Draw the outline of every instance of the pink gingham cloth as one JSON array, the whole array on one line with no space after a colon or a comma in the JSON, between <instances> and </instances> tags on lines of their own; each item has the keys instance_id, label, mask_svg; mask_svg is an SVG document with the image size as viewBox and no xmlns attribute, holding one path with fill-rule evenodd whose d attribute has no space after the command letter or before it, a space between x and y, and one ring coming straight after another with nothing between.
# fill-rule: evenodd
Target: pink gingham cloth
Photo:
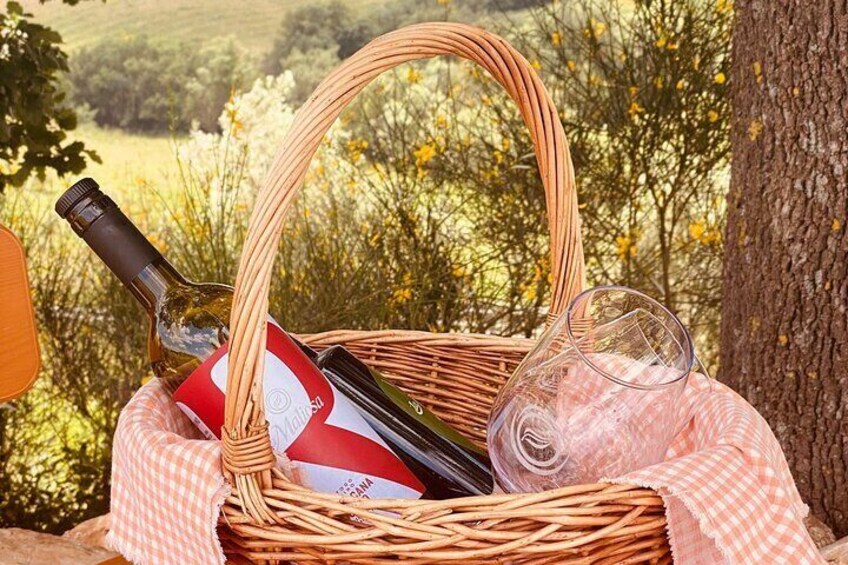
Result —
<instances>
[{"instance_id":1,"label":"pink gingham cloth","mask_svg":"<svg viewBox=\"0 0 848 565\"><path fill-rule=\"evenodd\" d=\"M768 425L747 402L723 385L714 382L711 393L704 379L691 379L681 402L698 408L690 424L677 436L664 462L611 480L654 488L665 501L672 554L677 565L754 564L797 564L824 563L801 521L808 511L798 494L782 452ZM131 561L140 565L211 565L225 562L215 527L221 504L229 492L221 472L219 443L199 439L200 435L156 380L142 387L122 412L115 437L113 454L110 544Z\"/></svg>"},{"instance_id":2,"label":"pink gingham cloth","mask_svg":"<svg viewBox=\"0 0 848 565\"><path fill-rule=\"evenodd\" d=\"M675 565L751 564L800 565L824 563L802 521L809 511L801 499L780 446L767 423L751 405L726 386L714 381L710 391L710 382L702 378L690 378L682 400L684 411L695 407L693 419L674 440L663 462L616 478L609 482L632 484L653 488L661 495L666 507L669 538Z\"/></svg>"},{"instance_id":3,"label":"pink gingham cloth","mask_svg":"<svg viewBox=\"0 0 848 565\"><path fill-rule=\"evenodd\" d=\"M113 443L111 498L111 524L107 542L132 563L149 565L207 565L224 563L224 555L215 530L220 508L230 491L222 475L219 442L206 440L193 424L180 410L159 381L154 378L139 390L125 407L120 416Z\"/></svg>"}]
</instances>

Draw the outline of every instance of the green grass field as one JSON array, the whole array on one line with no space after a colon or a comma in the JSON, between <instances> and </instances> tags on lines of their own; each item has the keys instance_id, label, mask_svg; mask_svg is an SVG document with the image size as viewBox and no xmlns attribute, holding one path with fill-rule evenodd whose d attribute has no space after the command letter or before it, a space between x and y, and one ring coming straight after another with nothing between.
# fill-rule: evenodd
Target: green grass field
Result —
<instances>
[{"instance_id":1,"label":"green grass field","mask_svg":"<svg viewBox=\"0 0 848 565\"><path fill-rule=\"evenodd\" d=\"M89 148L96 150L102 159L102 164L90 162L82 173L59 178L49 171L44 181L31 177L23 191L31 212L38 217L50 216L56 199L69 186L81 177L88 176L97 180L110 195L122 205L131 209L148 208L156 199L152 190L167 191L169 187L177 185L178 168L174 150L174 140L166 136L152 136L129 133L115 129L102 129L93 124L84 124L70 134L70 138L83 140Z\"/></svg>"},{"instance_id":2,"label":"green grass field","mask_svg":"<svg viewBox=\"0 0 848 565\"><path fill-rule=\"evenodd\" d=\"M290 10L310 4L315 0L253 0L246 2L225 0L90 0L71 6L59 1L19 0L35 20L53 28L61 34L69 53L107 38L117 38L143 34L153 39L176 42L189 41L207 42L216 38L235 37L238 42L260 57L271 48L284 18ZM148 184L165 189L178 173L172 140L167 136L154 136L131 133L117 129L104 129L92 124L84 124L71 134L72 138L82 140L101 155L103 164L91 163L81 175L94 177L112 193L135 203L144 200L139 187ZM49 173L44 181L30 179L28 188L34 196L38 210L49 210L55 197L76 178L71 175L62 180ZM387 0L343 0L358 11Z\"/></svg>"},{"instance_id":3,"label":"green grass field","mask_svg":"<svg viewBox=\"0 0 848 565\"><path fill-rule=\"evenodd\" d=\"M173 139L166 136L155 136L130 133L117 129L102 129L93 124L85 124L74 132L73 136L85 141L88 146L97 151L103 161L103 164L92 163L87 167L85 174L100 179L102 183L113 185L142 184L142 181L165 180L177 174L177 165L173 147ZM139 171L145 171L146 178L139 177Z\"/></svg>"},{"instance_id":4,"label":"green grass field","mask_svg":"<svg viewBox=\"0 0 848 565\"><path fill-rule=\"evenodd\" d=\"M93 0L81 2L73 7L58 1L42 3L37 0L21 0L23 6L41 22L60 32L70 51L96 42L105 37L123 37L129 35L146 35L151 38L179 41L205 41L233 36L245 47L258 54L266 52L271 46L282 21L288 11L314 2L314 0L252 0L245 2L230 0ZM381 3L385 0L345 0L358 9Z\"/></svg>"}]
</instances>

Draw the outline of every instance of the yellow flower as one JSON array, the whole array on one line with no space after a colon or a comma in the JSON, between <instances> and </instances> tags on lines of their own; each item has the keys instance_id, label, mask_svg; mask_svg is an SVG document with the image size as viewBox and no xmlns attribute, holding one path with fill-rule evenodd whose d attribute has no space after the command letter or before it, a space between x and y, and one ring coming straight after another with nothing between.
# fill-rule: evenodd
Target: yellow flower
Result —
<instances>
[{"instance_id":1,"label":"yellow flower","mask_svg":"<svg viewBox=\"0 0 848 565\"><path fill-rule=\"evenodd\" d=\"M364 151L369 145L367 141L363 139L352 139L347 141L346 145L347 151L349 156L352 161L358 161Z\"/></svg>"},{"instance_id":2,"label":"yellow flower","mask_svg":"<svg viewBox=\"0 0 848 565\"><path fill-rule=\"evenodd\" d=\"M402 288L394 291L392 296L391 301L396 304L400 304L404 303L408 301L412 298L412 290L409 288Z\"/></svg>"},{"instance_id":3,"label":"yellow flower","mask_svg":"<svg viewBox=\"0 0 848 565\"><path fill-rule=\"evenodd\" d=\"M716 0L716 11L719 13L730 13L733 9L733 0Z\"/></svg>"},{"instance_id":4,"label":"yellow flower","mask_svg":"<svg viewBox=\"0 0 848 565\"><path fill-rule=\"evenodd\" d=\"M705 219L701 218L696 221L691 223L688 228L691 237L700 243L706 245L720 241L721 236L719 231L709 228Z\"/></svg>"},{"instance_id":5,"label":"yellow flower","mask_svg":"<svg viewBox=\"0 0 848 565\"><path fill-rule=\"evenodd\" d=\"M466 269L463 267L458 265L453 267L452 272L453 276L457 278L461 278L465 276L466 274Z\"/></svg>"},{"instance_id":6,"label":"yellow flower","mask_svg":"<svg viewBox=\"0 0 848 565\"><path fill-rule=\"evenodd\" d=\"M577 63L573 60L569 60L565 63L570 71L575 71L577 67Z\"/></svg>"},{"instance_id":7,"label":"yellow flower","mask_svg":"<svg viewBox=\"0 0 848 565\"><path fill-rule=\"evenodd\" d=\"M422 74L414 68L410 68L407 73L407 77L406 78L409 83L415 84L419 83L422 79Z\"/></svg>"},{"instance_id":8,"label":"yellow flower","mask_svg":"<svg viewBox=\"0 0 848 565\"><path fill-rule=\"evenodd\" d=\"M436 117L436 126L443 129L447 127L447 119L444 115L440 114Z\"/></svg>"},{"instance_id":9,"label":"yellow flower","mask_svg":"<svg viewBox=\"0 0 848 565\"><path fill-rule=\"evenodd\" d=\"M554 46L558 46L561 45L562 41L562 36L560 32L556 31L551 34L551 42Z\"/></svg>"},{"instance_id":10,"label":"yellow flower","mask_svg":"<svg viewBox=\"0 0 848 565\"><path fill-rule=\"evenodd\" d=\"M707 114L709 121L713 123L719 120L719 113L714 110L709 110Z\"/></svg>"},{"instance_id":11,"label":"yellow flower","mask_svg":"<svg viewBox=\"0 0 848 565\"><path fill-rule=\"evenodd\" d=\"M832 231L836 232L840 230L841 228L841 223L839 219L838 218L834 218L831 225Z\"/></svg>"},{"instance_id":12,"label":"yellow flower","mask_svg":"<svg viewBox=\"0 0 848 565\"><path fill-rule=\"evenodd\" d=\"M636 243L629 235L624 235L616 237L617 253L620 259L624 260L629 257L635 257L637 253L637 248Z\"/></svg>"},{"instance_id":13,"label":"yellow flower","mask_svg":"<svg viewBox=\"0 0 848 565\"><path fill-rule=\"evenodd\" d=\"M753 63L752 68L753 66L753 71L756 78L756 83L761 83L763 79L762 74L762 68L761 63L757 61Z\"/></svg>"},{"instance_id":14,"label":"yellow flower","mask_svg":"<svg viewBox=\"0 0 848 565\"><path fill-rule=\"evenodd\" d=\"M639 90L638 87L634 86L630 86L628 90L631 97L635 97L638 93Z\"/></svg>"},{"instance_id":15,"label":"yellow flower","mask_svg":"<svg viewBox=\"0 0 848 565\"><path fill-rule=\"evenodd\" d=\"M511 146L511 142L509 138L503 138L501 142L501 146L504 151L508 151Z\"/></svg>"},{"instance_id":16,"label":"yellow flower","mask_svg":"<svg viewBox=\"0 0 848 565\"><path fill-rule=\"evenodd\" d=\"M688 229L690 234L692 238L700 241L706 231L706 224L703 219L699 219L689 225Z\"/></svg>"},{"instance_id":17,"label":"yellow flower","mask_svg":"<svg viewBox=\"0 0 848 565\"><path fill-rule=\"evenodd\" d=\"M655 78L654 82L655 88L659 89L663 88L663 81L662 77L657 77Z\"/></svg>"},{"instance_id":18,"label":"yellow flower","mask_svg":"<svg viewBox=\"0 0 848 565\"><path fill-rule=\"evenodd\" d=\"M720 72L716 74L714 79L715 83L720 85L725 83L726 81L726 77L724 73Z\"/></svg>"},{"instance_id":19,"label":"yellow flower","mask_svg":"<svg viewBox=\"0 0 848 565\"><path fill-rule=\"evenodd\" d=\"M665 36L661 36L655 43L656 47L660 48L664 48L666 46L667 42L667 38Z\"/></svg>"},{"instance_id":20,"label":"yellow flower","mask_svg":"<svg viewBox=\"0 0 848 565\"><path fill-rule=\"evenodd\" d=\"M629 115L632 117L638 114L639 113L644 112L644 108L639 105L637 101L633 101L630 106L628 110Z\"/></svg>"},{"instance_id":21,"label":"yellow flower","mask_svg":"<svg viewBox=\"0 0 848 565\"><path fill-rule=\"evenodd\" d=\"M676 89L678 90L682 90L685 86L685 81L682 79L680 79L676 84Z\"/></svg>"},{"instance_id":22,"label":"yellow flower","mask_svg":"<svg viewBox=\"0 0 848 565\"><path fill-rule=\"evenodd\" d=\"M420 167L430 161L436 154L436 146L432 143L423 145L413 152L413 155L416 159L416 165Z\"/></svg>"},{"instance_id":23,"label":"yellow flower","mask_svg":"<svg viewBox=\"0 0 848 565\"><path fill-rule=\"evenodd\" d=\"M590 21L592 28L593 33L595 38L599 38L606 30L606 25L604 22L596 21L593 17Z\"/></svg>"},{"instance_id":24,"label":"yellow flower","mask_svg":"<svg viewBox=\"0 0 848 565\"><path fill-rule=\"evenodd\" d=\"M591 18L589 23L583 31L584 37L592 37L598 39L605 32L606 28L606 24L598 21L593 18Z\"/></svg>"},{"instance_id":25,"label":"yellow flower","mask_svg":"<svg viewBox=\"0 0 848 565\"><path fill-rule=\"evenodd\" d=\"M540 70L542 66L541 65L540 61L537 59L533 59L531 62L531 66L536 70Z\"/></svg>"},{"instance_id":26,"label":"yellow flower","mask_svg":"<svg viewBox=\"0 0 848 565\"><path fill-rule=\"evenodd\" d=\"M436 3L440 5L446 5L450 4L451 0L436 0Z\"/></svg>"},{"instance_id":27,"label":"yellow flower","mask_svg":"<svg viewBox=\"0 0 848 565\"><path fill-rule=\"evenodd\" d=\"M231 90L231 102L227 104L225 112L226 112L227 117L231 124L231 129L233 134L236 135L243 129L243 124L239 117L237 106L232 101L235 95L233 90Z\"/></svg>"}]
</instances>

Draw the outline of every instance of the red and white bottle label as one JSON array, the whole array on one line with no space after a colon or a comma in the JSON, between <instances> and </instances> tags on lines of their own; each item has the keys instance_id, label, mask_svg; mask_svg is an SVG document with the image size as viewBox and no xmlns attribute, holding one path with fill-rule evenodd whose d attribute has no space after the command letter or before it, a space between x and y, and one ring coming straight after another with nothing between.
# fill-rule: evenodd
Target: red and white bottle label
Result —
<instances>
[{"instance_id":1,"label":"red and white bottle label","mask_svg":"<svg viewBox=\"0 0 848 565\"><path fill-rule=\"evenodd\" d=\"M269 320L264 381L265 412L274 449L282 452L297 465L309 487L320 492L344 494L367 498L420 498L426 488L361 416L347 398L337 391L305 354L274 322ZM228 356L226 343L197 368L175 392L174 398L181 410L210 438L218 438L223 424Z\"/></svg>"}]
</instances>

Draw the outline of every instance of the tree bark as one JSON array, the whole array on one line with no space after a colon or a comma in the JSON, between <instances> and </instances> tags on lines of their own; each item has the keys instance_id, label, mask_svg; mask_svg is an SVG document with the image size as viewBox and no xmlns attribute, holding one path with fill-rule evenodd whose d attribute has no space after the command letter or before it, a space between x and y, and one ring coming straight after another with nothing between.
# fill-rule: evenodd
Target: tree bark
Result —
<instances>
[{"instance_id":1,"label":"tree bark","mask_svg":"<svg viewBox=\"0 0 848 565\"><path fill-rule=\"evenodd\" d=\"M721 335L721 379L745 396L769 422L783 447L801 493L813 510L841 536L848 534L848 304L848 185L848 0L738 0L732 52L731 91L733 112L731 185L728 200Z\"/></svg>"}]
</instances>

